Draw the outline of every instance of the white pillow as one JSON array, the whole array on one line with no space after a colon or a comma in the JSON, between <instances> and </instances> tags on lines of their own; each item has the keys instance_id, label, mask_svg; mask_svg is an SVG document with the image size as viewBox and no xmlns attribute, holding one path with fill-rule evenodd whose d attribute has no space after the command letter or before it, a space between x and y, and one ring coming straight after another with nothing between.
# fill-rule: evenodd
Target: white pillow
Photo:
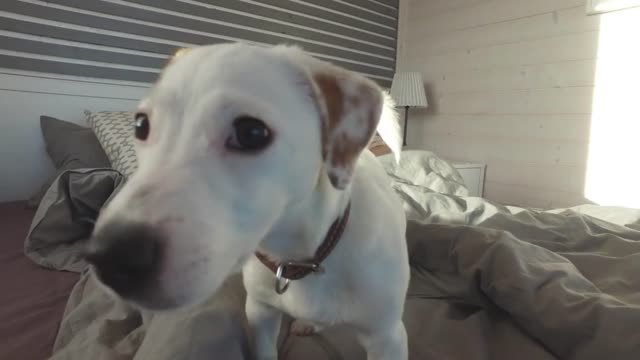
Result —
<instances>
[{"instance_id":1,"label":"white pillow","mask_svg":"<svg viewBox=\"0 0 640 360\"><path fill-rule=\"evenodd\" d=\"M135 151L134 136L134 127L135 121L133 112L121 111L108 111L96 112L84 111L88 125L92 128L111 163L113 168L121 173L126 177L130 176L137 168L137 159Z\"/></svg>"},{"instance_id":2,"label":"white pillow","mask_svg":"<svg viewBox=\"0 0 640 360\"><path fill-rule=\"evenodd\" d=\"M435 192L459 196L469 196L468 190L464 184L464 180L455 168L448 162L429 151L419 150L404 150L401 155L400 162L397 164L392 154L385 155L378 157L387 172L393 180L402 183L427 188Z\"/></svg>"}]
</instances>

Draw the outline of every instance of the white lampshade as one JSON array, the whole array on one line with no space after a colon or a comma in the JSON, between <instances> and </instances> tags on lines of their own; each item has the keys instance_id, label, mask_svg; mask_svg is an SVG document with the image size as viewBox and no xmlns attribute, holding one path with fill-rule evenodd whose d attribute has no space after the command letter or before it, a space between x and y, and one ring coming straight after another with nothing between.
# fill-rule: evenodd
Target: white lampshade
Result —
<instances>
[{"instance_id":1,"label":"white lampshade","mask_svg":"<svg viewBox=\"0 0 640 360\"><path fill-rule=\"evenodd\" d=\"M399 72L394 75L391 90L391 95L393 99L398 107L407 107L426 108L428 105L421 74L418 72Z\"/></svg>"}]
</instances>

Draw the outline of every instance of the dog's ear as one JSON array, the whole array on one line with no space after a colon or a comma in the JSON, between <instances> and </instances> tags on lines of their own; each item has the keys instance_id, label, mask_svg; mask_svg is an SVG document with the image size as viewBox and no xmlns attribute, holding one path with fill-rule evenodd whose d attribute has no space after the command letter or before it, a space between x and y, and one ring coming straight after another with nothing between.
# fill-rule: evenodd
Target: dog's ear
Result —
<instances>
[{"instance_id":1,"label":"dog's ear","mask_svg":"<svg viewBox=\"0 0 640 360\"><path fill-rule=\"evenodd\" d=\"M357 160L362 151L367 147L376 131L380 118L384 101L382 92L376 83L360 75L332 66L323 66L315 69L310 75L314 84L315 98L319 108L322 122L322 154L328 176L333 186L338 189L344 189L351 181Z\"/></svg>"},{"instance_id":2,"label":"dog's ear","mask_svg":"<svg viewBox=\"0 0 640 360\"><path fill-rule=\"evenodd\" d=\"M165 67L170 65L174 63L177 59L185 55L193 49L189 48L178 48L169 59Z\"/></svg>"}]
</instances>

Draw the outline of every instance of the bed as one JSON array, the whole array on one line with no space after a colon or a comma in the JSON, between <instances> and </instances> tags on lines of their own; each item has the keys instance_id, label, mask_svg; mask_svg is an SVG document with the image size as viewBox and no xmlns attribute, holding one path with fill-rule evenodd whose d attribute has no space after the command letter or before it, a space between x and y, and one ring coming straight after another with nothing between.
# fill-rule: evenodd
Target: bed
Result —
<instances>
[{"instance_id":1,"label":"bed","mask_svg":"<svg viewBox=\"0 0 640 360\"><path fill-rule=\"evenodd\" d=\"M411 359L479 360L484 359L635 359L640 352L640 276L640 210L591 206L541 211L505 206L480 198L469 196L460 176L450 164L428 151L407 151L398 165L390 155L378 152L408 217L407 242L411 259L412 276L405 308L405 319L409 340ZM239 275L231 276L217 294L206 303L188 310L154 314L131 308L107 295L96 283L79 254L82 245L91 231L90 223L101 207L125 181L127 171L135 168L135 159L118 159L119 168L82 168L66 170L51 183L42 198L24 243L24 251L31 261L45 268L63 271L75 285L69 294L52 349L51 359L160 360L167 359L250 359L243 305L245 295ZM290 337L283 329L279 343L281 359L365 359L349 328L333 328L309 338ZM41 299L53 296L43 292L39 295ZM38 337L35 343L46 343Z\"/></svg>"},{"instance_id":2,"label":"bed","mask_svg":"<svg viewBox=\"0 0 640 360\"><path fill-rule=\"evenodd\" d=\"M79 277L76 273L56 271L40 267L25 257L23 251L25 238L35 211L26 208L25 202L0 203L0 227L2 234L0 241L0 282L3 288L0 292L0 345L0 359L41 360L49 356L60 324L69 293Z\"/></svg>"}]
</instances>

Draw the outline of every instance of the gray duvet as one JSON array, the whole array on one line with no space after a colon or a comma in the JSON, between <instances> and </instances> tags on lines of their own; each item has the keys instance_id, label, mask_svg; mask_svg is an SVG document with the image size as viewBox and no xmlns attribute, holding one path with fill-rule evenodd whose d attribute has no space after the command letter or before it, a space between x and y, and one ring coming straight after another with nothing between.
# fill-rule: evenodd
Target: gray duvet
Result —
<instances>
[{"instance_id":1,"label":"gray duvet","mask_svg":"<svg viewBox=\"0 0 640 360\"><path fill-rule=\"evenodd\" d=\"M409 219L407 238L412 268L412 278L405 309L405 322L409 337L410 359L466 360L627 359L640 359L640 233L638 223L614 224L572 210L540 212L497 205L483 199L442 194L403 181L394 181L394 187L404 202ZM25 246L27 254L38 263L51 268L84 272L71 294L54 348L52 359L126 360L203 359L250 359L243 307L244 292L239 275L232 276L218 293L202 306L178 312L153 314L138 311L118 302L98 287L78 255L78 245L90 234L85 217L95 217L100 206L123 180L118 173L109 170L73 171L58 179L41 204ZM309 338L289 337L283 329L280 344L281 359L365 359L364 354L347 328L335 328Z\"/></svg>"}]
</instances>

